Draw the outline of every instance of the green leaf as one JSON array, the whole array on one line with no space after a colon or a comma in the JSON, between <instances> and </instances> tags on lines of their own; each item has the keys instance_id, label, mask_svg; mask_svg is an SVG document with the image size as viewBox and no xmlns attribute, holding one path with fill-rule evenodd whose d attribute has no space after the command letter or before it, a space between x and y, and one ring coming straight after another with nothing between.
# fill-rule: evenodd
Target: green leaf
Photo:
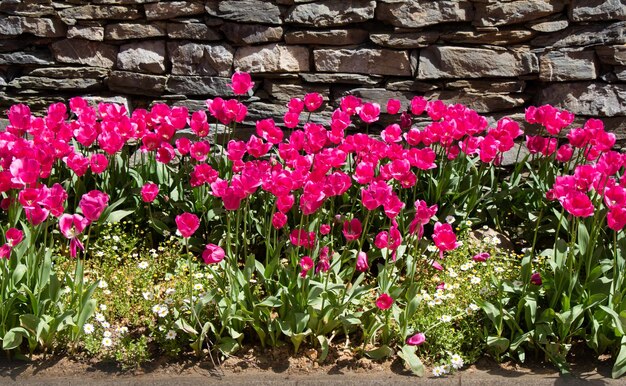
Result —
<instances>
[{"instance_id":1,"label":"green leaf","mask_svg":"<svg viewBox=\"0 0 626 386\"><path fill-rule=\"evenodd\" d=\"M612 378L618 378L622 376L626 371L626 336L622 336L620 349L614 364L612 371Z\"/></svg>"},{"instance_id":2,"label":"green leaf","mask_svg":"<svg viewBox=\"0 0 626 386\"><path fill-rule=\"evenodd\" d=\"M3 343L3 350L10 350L16 348L20 346L24 337L28 337L29 333L22 327L14 327L6 333L2 339Z\"/></svg>"},{"instance_id":3,"label":"green leaf","mask_svg":"<svg viewBox=\"0 0 626 386\"><path fill-rule=\"evenodd\" d=\"M374 350L366 351L365 353L368 357L375 360L379 360L392 356L394 353L393 349L391 349L388 345L384 345Z\"/></svg>"},{"instance_id":4,"label":"green leaf","mask_svg":"<svg viewBox=\"0 0 626 386\"><path fill-rule=\"evenodd\" d=\"M135 210L118 210L110 213L108 217L106 218L105 222L112 223L116 223L118 222L129 215L135 212Z\"/></svg>"},{"instance_id":5,"label":"green leaf","mask_svg":"<svg viewBox=\"0 0 626 386\"><path fill-rule=\"evenodd\" d=\"M602 305L598 306L604 311L611 317L612 317L614 322L615 328L619 331L619 335L617 336L624 336L624 330L621 319L620 318L618 314L612 309L606 306Z\"/></svg>"},{"instance_id":6,"label":"green leaf","mask_svg":"<svg viewBox=\"0 0 626 386\"><path fill-rule=\"evenodd\" d=\"M580 222L578 228L578 234L576 242L577 242L580 251L582 255L585 255L588 247L589 241L589 234L583 222Z\"/></svg>"},{"instance_id":7,"label":"green leaf","mask_svg":"<svg viewBox=\"0 0 626 386\"><path fill-rule=\"evenodd\" d=\"M282 306L283 305L282 301L278 298L274 296L269 296L261 302L257 304L257 306L261 306L268 307L277 308Z\"/></svg>"},{"instance_id":8,"label":"green leaf","mask_svg":"<svg viewBox=\"0 0 626 386\"><path fill-rule=\"evenodd\" d=\"M404 361L406 365L408 365L412 372L419 377L423 377L424 373L424 365L416 354L416 346L404 345L401 350L398 354Z\"/></svg>"},{"instance_id":9,"label":"green leaf","mask_svg":"<svg viewBox=\"0 0 626 386\"><path fill-rule=\"evenodd\" d=\"M21 280L24 276L27 270L27 269L26 265L19 263L15 268L12 274L12 277L13 285L15 285L21 281Z\"/></svg>"},{"instance_id":10,"label":"green leaf","mask_svg":"<svg viewBox=\"0 0 626 386\"><path fill-rule=\"evenodd\" d=\"M324 362L328 354L329 350L329 339L322 335L318 335L317 338L318 342L320 343L321 351L318 361L320 363Z\"/></svg>"},{"instance_id":11,"label":"green leaf","mask_svg":"<svg viewBox=\"0 0 626 386\"><path fill-rule=\"evenodd\" d=\"M220 351L227 355L229 355L235 352L239 349L239 343L234 339L230 337L222 337L218 343L218 347Z\"/></svg>"},{"instance_id":12,"label":"green leaf","mask_svg":"<svg viewBox=\"0 0 626 386\"><path fill-rule=\"evenodd\" d=\"M87 319L92 316L95 310L96 306L96 301L93 299L89 299L84 305L78 318L77 323L76 325L79 331L82 332L83 327Z\"/></svg>"},{"instance_id":13,"label":"green leaf","mask_svg":"<svg viewBox=\"0 0 626 386\"><path fill-rule=\"evenodd\" d=\"M503 337L490 336L488 337L487 338L487 345L494 350L495 354L498 355L505 353L509 346L509 341L508 339Z\"/></svg>"},{"instance_id":14,"label":"green leaf","mask_svg":"<svg viewBox=\"0 0 626 386\"><path fill-rule=\"evenodd\" d=\"M175 321L174 324L178 329L183 331L191 335L197 336L198 332L182 318Z\"/></svg>"}]
</instances>

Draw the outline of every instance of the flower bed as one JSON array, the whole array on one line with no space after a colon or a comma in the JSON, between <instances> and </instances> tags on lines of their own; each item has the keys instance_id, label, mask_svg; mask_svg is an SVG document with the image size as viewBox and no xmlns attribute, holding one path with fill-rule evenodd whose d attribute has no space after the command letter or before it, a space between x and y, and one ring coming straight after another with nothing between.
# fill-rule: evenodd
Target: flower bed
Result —
<instances>
[{"instance_id":1,"label":"flower bed","mask_svg":"<svg viewBox=\"0 0 626 386\"><path fill-rule=\"evenodd\" d=\"M268 118L256 122L256 134L245 141L231 137L248 112L240 100L207 99L208 112L156 104L150 111L138 109L130 114L117 104L99 104L95 109L79 98L50 106L46 117L32 117L27 106L15 105L8 112L10 124L0 136L2 212L4 233L0 338L9 355L68 349L70 353L87 352L132 363L145 360L149 343L171 355L228 355L247 343L264 347L290 343L297 354L302 345L316 348L323 363L332 344L340 340L360 355L381 359L398 355L415 374L424 374L423 360L436 366L433 372L441 375L477 358L483 347L497 358L508 356L524 361L527 352L540 351L565 373L570 345L582 341L598 353L612 352L616 357L613 376L620 376L626 368L623 319L626 315L622 299L626 216L625 157L612 150L616 138L594 119L560 137L574 115L548 106L527 109L526 120L539 128L539 135L525 136L528 155L510 167L501 166L503 154L515 150L515 140L524 134L518 123L504 117L490 128L486 119L466 107L415 97L403 112L399 101L388 100L385 112L399 118L377 136L366 134L380 115L380 105L345 96L326 127L308 120L323 105L323 96L313 93L290 101L282 125ZM231 86L236 95L243 95L253 86L249 74L235 73ZM496 228L502 236L472 237L472 229ZM506 236L514 240L519 247L498 245ZM425 116L431 121L421 130L414 124ZM207 140L218 128L226 134ZM358 127L366 133L348 133Z\"/></svg>"}]
</instances>

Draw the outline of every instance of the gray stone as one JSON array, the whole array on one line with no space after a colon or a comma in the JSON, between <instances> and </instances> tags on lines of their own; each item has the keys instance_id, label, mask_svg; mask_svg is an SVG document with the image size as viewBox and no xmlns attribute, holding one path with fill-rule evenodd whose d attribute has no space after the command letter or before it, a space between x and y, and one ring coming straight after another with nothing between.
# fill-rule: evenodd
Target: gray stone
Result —
<instances>
[{"instance_id":1,"label":"gray stone","mask_svg":"<svg viewBox=\"0 0 626 386\"><path fill-rule=\"evenodd\" d=\"M15 36L20 35L24 32L22 26L21 18L16 16L9 16L5 17L0 17L0 36Z\"/></svg>"},{"instance_id":2,"label":"gray stone","mask_svg":"<svg viewBox=\"0 0 626 386\"><path fill-rule=\"evenodd\" d=\"M242 47L237 50L234 61L234 67L251 73L286 72L304 72L309 71L309 51L307 47L299 46L290 46L279 44L268 44L270 45Z\"/></svg>"},{"instance_id":3,"label":"gray stone","mask_svg":"<svg viewBox=\"0 0 626 386\"><path fill-rule=\"evenodd\" d=\"M120 6L114 6L82 5L84 6L73 7L64 9L58 12L60 17L63 19L78 20L93 20L100 19L123 20L133 20L142 17L136 7Z\"/></svg>"},{"instance_id":4,"label":"gray stone","mask_svg":"<svg viewBox=\"0 0 626 386\"><path fill-rule=\"evenodd\" d=\"M572 0L570 7L570 18L574 21L605 21L613 19L626 20L626 0Z\"/></svg>"},{"instance_id":5,"label":"gray stone","mask_svg":"<svg viewBox=\"0 0 626 386\"><path fill-rule=\"evenodd\" d=\"M209 0L206 5L206 10L210 15L219 17L224 19L238 22L251 23L276 24L282 24L280 8L276 5L266 1L256 0Z\"/></svg>"},{"instance_id":6,"label":"gray stone","mask_svg":"<svg viewBox=\"0 0 626 386\"><path fill-rule=\"evenodd\" d=\"M103 78L109 74L109 70L104 68L90 67L50 67L48 68L36 68L29 72L28 75L34 77L41 77L61 79L66 78L93 78L98 79Z\"/></svg>"},{"instance_id":7,"label":"gray stone","mask_svg":"<svg viewBox=\"0 0 626 386\"><path fill-rule=\"evenodd\" d=\"M164 20L178 17L202 14L205 12L204 4L199 1L170 1L166 2L160 1L155 3L147 4L144 7L147 20Z\"/></svg>"},{"instance_id":8,"label":"gray stone","mask_svg":"<svg viewBox=\"0 0 626 386\"><path fill-rule=\"evenodd\" d=\"M161 74L165 73L165 66L166 50L164 41L154 41L148 40L139 42L122 45L117 57L117 68L121 70L133 71L157 74Z\"/></svg>"},{"instance_id":9,"label":"gray stone","mask_svg":"<svg viewBox=\"0 0 626 386\"><path fill-rule=\"evenodd\" d=\"M366 0L345 0L341 1L331 0L322 0L317 2L295 5L288 10L285 19L287 23L306 25L316 27L323 27L340 26L355 23L363 22L374 18L376 5L376 1Z\"/></svg>"},{"instance_id":10,"label":"gray stone","mask_svg":"<svg viewBox=\"0 0 626 386\"><path fill-rule=\"evenodd\" d=\"M481 93L479 92L502 93L514 93L523 92L526 85L524 81L506 80L499 81L483 80L457 80L452 82L448 82L445 84L446 88L455 89L461 89L467 91Z\"/></svg>"},{"instance_id":11,"label":"gray stone","mask_svg":"<svg viewBox=\"0 0 626 386\"><path fill-rule=\"evenodd\" d=\"M301 30L289 32L285 34L285 40L287 44L300 44L323 45L350 45L364 43L368 38L368 31L361 29L331 29L329 30Z\"/></svg>"},{"instance_id":12,"label":"gray stone","mask_svg":"<svg viewBox=\"0 0 626 386\"><path fill-rule=\"evenodd\" d=\"M529 98L523 95L518 94L512 95L502 94L478 93L468 92L461 90L453 91L435 91L425 94L425 99L438 99L447 104L462 104L480 113L484 113L501 111L523 106Z\"/></svg>"},{"instance_id":13,"label":"gray stone","mask_svg":"<svg viewBox=\"0 0 626 386\"><path fill-rule=\"evenodd\" d=\"M168 92L185 95L198 96L214 96L233 97L234 95L232 89L227 85L231 82L229 78L217 77L185 76L170 76L167 82L166 89Z\"/></svg>"},{"instance_id":14,"label":"gray stone","mask_svg":"<svg viewBox=\"0 0 626 386\"><path fill-rule=\"evenodd\" d=\"M0 53L0 65L11 65L15 64L20 65L47 65L54 64L53 59L48 50L36 50L38 51L24 52L20 52Z\"/></svg>"},{"instance_id":15,"label":"gray stone","mask_svg":"<svg viewBox=\"0 0 626 386\"><path fill-rule=\"evenodd\" d=\"M56 15L56 11L52 5L48 2L18 1L0 1L0 12L10 15L33 17L51 16Z\"/></svg>"},{"instance_id":16,"label":"gray stone","mask_svg":"<svg viewBox=\"0 0 626 386\"><path fill-rule=\"evenodd\" d=\"M22 29L24 33L29 33L39 37L61 37L66 35L66 26L61 20L48 18L35 18L25 17L21 19Z\"/></svg>"},{"instance_id":17,"label":"gray stone","mask_svg":"<svg viewBox=\"0 0 626 386\"><path fill-rule=\"evenodd\" d=\"M301 73L300 76L304 81L311 83L338 84L347 84L372 85L377 85L381 83L384 77L373 75L365 75L349 73Z\"/></svg>"},{"instance_id":18,"label":"gray stone","mask_svg":"<svg viewBox=\"0 0 626 386\"><path fill-rule=\"evenodd\" d=\"M466 31L456 31L451 33L443 34L440 39L451 43L476 44L504 45L504 46L521 43L532 39L536 34L536 32L523 29L518 29L514 30L507 30L488 32Z\"/></svg>"},{"instance_id":19,"label":"gray stone","mask_svg":"<svg viewBox=\"0 0 626 386\"><path fill-rule=\"evenodd\" d=\"M102 43L79 39L66 39L53 43L51 46L52 53L57 61L63 63L72 63L98 67L111 68L115 65L118 49L118 47Z\"/></svg>"},{"instance_id":20,"label":"gray stone","mask_svg":"<svg viewBox=\"0 0 626 386\"><path fill-rule=\"evenodd\" d=\"M122 71L113 71L108 79L108 86L110 90L124 93L142 95L159 95L164 92L167 79L166 76L151 75Z\"/></svg>"},{"instance_id":21,"label":"gray stone","mask_svg":"<svg viewBox=\"0 0 626 386\"><path fill-rule=\"evenodd\" d=\"M539 78L544 81L590 80L597 78L597 69L594 51L590 50L584 51L562 50L553 50L541 55L539 59L540 63L540 67Z\"/></svg>"},{"instance_id":22,"label":"gray stone","mask_svg":"<svg viewBox=\"0 0 626 386\"><path fill-rule=\"evenodd\" d=\"M151 24L127 23L115 23L106 25L105 30L105 38L108 40L144 39L154 37L161 37L166 35L166 32L164 24L157 23Z\"/></svg>"},{"instance_id":23,"label":"gray stone","mask_svg":"<svg viewBox=\"0 0 626 386\"><path fill-rule=\"evenodd\" d=\"M626 43L626 22L617 22L613 23L595 23L587 25L575 25L557 33L537 37L531 41L531 45L544 47L549 46L557 48L561 47L601 45L622 44Z\"/></svg>"},{"instance_id":24,"label":"gray stone","mask_svg":"<svg viewBox=\"0 0 626 386\"><path fill-rule=\"evenodd\" d=\"M306 85L299 83L288 83L278 80L272 80L266 79L263 83L264 90L273 98L278 101L287 102L293 98L301 98L308 93L317 93L321 94L326 102L328 102L329 86L315 85Z\"/></svg>"},{"instance_id":25,"label":"gray stone","mask_svg":"<svg viewBox=\"0 0 626 386\"><path fill-rule=\"evenodd\" d=\"M372 42L380 46L389 48L406 49L425 47L436 42L439 39L440 33L436 32L412 32L414 33L374 34L369 35Z\"/></svg>"},{"instance_id":26,"label":"gray stone","mask_svg":"<svg viewBox=\"0 0 626 386\"><path fill-rule=\"evenodd\" d=\"M620 46L604 46L596 47L596 52L601 62L611 65L626 65L626 45Z\"/></svg>"},{"instance_id":27,"label":"gray stone","mask_svg":"<svg viewBox=\"0 0 626 386\"><path fill-rule=\"evenodd\" d=\"M536 56L530 52L499 49L467 48L461 47L431 46L420 51L418 72L417 79L458 78L504 77L513 77L538 72L538 64Z\"/></svg>"},{"instance_id":28,"label":"gray stone","mask_svg":"<svg viewBox=\"0 0 626 386\"><path fill-rule=\"evenodd\" d=\"M225 23L221 27L221 31L223 32L227 39L236 44L241 45L245 45L275 42L282 40L283 32L283 28L279 26L271 26L255 24Z\"/></svg>"},{"instance_id":29,"label":"gray stone","mask_svg":"<svg viewBox=\"0 0 626 386\"><path fill-rule=\"evenodd\" d=\"M88 26L76 25L74 26L70 26L67 31L67 38L78 38L95 41L104 41L104 27L96 26Z\"/></svg>"},{"instance_id":30,"label":"gray stone","mask_svg":"<svg viewBox=\"0 0 626 386\"><path fill-rule=\"evenodd\" d=\"M233 48L226 44L204 44L189 42L177 43L179 42L171 42L167 45L172 65L172 75L179 75L224 76L230 76L232 71L233 57L234 52Z\"/></svg>"},{"instance_id":31,"label":"gray stone","mask_svg":"<svg viewBox=\"0 0 626 386\"><path fill-rule=\"evenodd\" d=\"M167 34L169 38L176 39L184 39L208 41L214 41L221 40L222 38L221 34L212 28L203 23L167 23Z\"/></svg>"},{"instance_id":32,"label":"gray stone","mask_svg":"<svg viewBox=\"0 0 626 386\"><path fill-rule=\"evenodd\" d=\"M596 82L564 82L549 85L541 89L538 94L535 101L536 105L550 104L561 109L566 109L577 115L600 116L626 116L626 84L608 84Z\"/></svg>"},{"instance_id":33,"label":"gray stone","mask_svg":"<svg viewBox=\"0 0 626 386\"><path fill-rule=\"evenodd\" d=\"M65 36L66 32L65 24L60 19L23 17L15 16L8 16L4 17L0 17L0 35L9 36L16 36L25 33L40 37L60 37Z\"/></svg>"},{"instance_id":34,"label":"gray stone","mask_svg":"<svg viewBox=\"0 0 626 386\"><path fill-rule=\"evenodd\" d=\"M23 76L18 78L13 79L9 84L10 87L26 89L62 90L93 90L102 88L103 85L101 80L90 78L64 78L64 79L40 77L27 76Z\"/></svg>"},{"instance_id":35,"label":"gray stone","mask_svg":"<svg viewBox=\"0 0 626 386\"><path fill-rule=\"evenodd\" d=\"M495 26L520 23L541 18L553 14L560 12L565 8L566 0L520 0L522 1L476 3L476 15L474 23L479 26Z\"/></svg>"},{"instance_id":36,"label":"gray stone","mask_svg":"<svg viewBox=\"0 0 626 386\"><path fill-rule=\"evenodd\" d=\"M616 67L614 70L616 76L618 80L622 81L626 81L626 66L616 66Z\"/></svg>"},{"instance_id":37,"label":"gray stone","mask_svg":"<svg viewBox=\"0 0 626 386\"><path fill-rule=\"evenodd\" d=\"M316 71L325 72L341 72L399 76L412 76L411 67L407 51L398 51L386 49L318 49L313 51Z\"/></svg>"},{"instance_id":38,"label":"gray stone","mask_svg":"<svg viewBox=\"0 0 626 386\"><path fill-rule=\"evenodd\" d=\"M431 91L440 88L435 84L413 80L397 80L395 81L388 81L385 86L386 89L394 91L401 91L422 92Z\"/></svg>"},{"instance_id":39,"label":"gray stone","mask_svg":"<svg viewBox=\"0 0 626 386\"><path fill-rule=\"evenodd\" d=\"M529 24L529 27L533 30L539 32L543 32L547 33L559 31L564 29L569 26L569 20L556 20L554 21L543 21Z\"/></svg>"},{"instance_id":40,"label":"gray stone","mask_svg":"<svg viewBox=\"0 0 626 386\"><path fill-rule=\"evenodd\" d=\"M376 9L376 18L397 27L416 28L442 23L451 22L471 21L473 17L473 6L471 2L460 0L445 0L441 1L423 0L412 0L414 1L386 2L379 3Z\"/></svg>"}]
</instances>

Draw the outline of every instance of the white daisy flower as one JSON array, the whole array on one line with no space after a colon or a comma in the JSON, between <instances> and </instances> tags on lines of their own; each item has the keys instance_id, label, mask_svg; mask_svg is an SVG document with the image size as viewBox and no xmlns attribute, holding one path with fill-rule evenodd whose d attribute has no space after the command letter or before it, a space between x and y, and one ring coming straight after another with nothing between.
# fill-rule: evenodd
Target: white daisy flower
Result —
<instances>
[{"instance_id":1,"label":"white daisy flower","mask_svg":"<svg viewBox=\"0 0 626 386\"><path fill-rule=\"evenodd\" d=\"M105 321L105 317L104 315L100 313L96 313L95 316L96 321L100 322L104 322Z\"/></svg>"},{"instance_id":2,"label":"white daisy flower","mask_svg":"<svg viewBox=\"0 0 626 386\"><path fill-rule=\"evenodd\" d=\"M103 289L109 288L108 287L108 283L106 281L102 280L98 283L98 288Z\"/></svg>"},{"instance_id":3,"label":"white daisy flower","mask_svg":"<svg viewBox=\"0 0 626 386\"><path fill-rule=\"evenodd\" d=\"M444 371L443 366L437 366L432 369L433 376L438 377L444 375Z\"/></svg>"},{"instance_id":4,"label":"white daisy flower","mask_svg":"<svg viewBox=\"0 0 626 386\"><path fill-rule=\"evenodd\" d=\"M449 216L446 216L445 221L449 224L451 224L455 222L455 217L451 215L447 215Z\"/></svg>"},{"instance_id":5,"label":"white daisy flower","mask_svg":"<svg viewBox=\"0 0 626 386\"><path fill-rule=\"evenodd\" d=\"M144 299L150 301L154 299L154 297L153 293L149 291L144 291L146 292L142 292L142 295Z\"/></svg>"},{"instance_id":6,"label":"white daisy flower","mask_svg":"<svg viewBox=\"0 0 626 386\"><path fill-rule=\"evenodd\" d=\"M106 304L100 304L99 307L99 309L103 311L107 310L107 308Z\"/></svg>"},{"instance_id":7,"label":"white daisy flower","mask_svg":"<svg viewBox=\"0 0 626 386\"><path fill-rule=\"evenodd\" d=\"M120 335L124 335L128 333L128 327L124 326L123 326L116 328L116 332Z\"/></svg>"},{"instance_id":8,"label":"white daisy flower","mask_svg":"<svg viewBox=\"0 0 626 386\"><path fill-rule=\"evenodd\" d=\"M140 261L142 262L138 263L138 268L140 269L144 269L148 268L149 265L148 262L144 261Z\"/></svg>"},{"instance_id":9,"label":"white daisy flower","mask_svg":"<svg viewBox=\"0 0 626 386\"><path fill-rule=\"evenodd\" d=\"M105 328L105 329L110 327L110 323L106 321L103 321L101 324L102 327Z\"/></svg>"},{"instance_id":10,"label":"white daisy flower","mask_svg":"<svg viewBox=\"0 0 626 386\"><path fill-rule=\"evenodd\" d=\"M166 340L174 340L176 338L177 334L175 331L170 329L167 333L165 337Z\"/></svg>"},{"instance_id":11,"label":"white daisy flower","mask_svg":"<svg viewBox=\"0 0 626 386\"><path fill-rule=\"evenodd\" d=\"M109 331L104 331L103 336L105 338L110 338L112 335L113 334Z\"/></svg>"},{"instance_id":12,"label":"white daisy flower","mask_svg":"<svg viewBox=\"0 0 626 386\"><path fill-rule=\"evenodd\" d=\"M463 367L464 363L463 359L457 354L455 354L451 356L450 361L452 367L457 370Z\"/></svg>"},{"instance_id":13,"label":"white daisy flower","mask_svg":"<svg viewBox=\"0 0 626 386\"><path fill-rule=\"evenodd\" d=\"M478 284L482 281L481 280L479 277L475 276L471 276L470 281L470 283L476 285L474 284Z\"/></svg>"},{"instance_id":14,"label":"white daisy flower","mask_svg":"<svg viewBox=\"0 0 626 386\"><path fill-rule=\"evenodd\" d=\"M449 315L444 315L440 317L440 320L445 323L451 322L452 321L452 317Z\"/></svg>"},{"instance_id":15,"label":"white daisy flower","mask_svg":"<svg viewBox=\"0 0 626 386\"><path fill-rule=\"evenodd\" d=\"M113 344L113 342L111 338L109 337L104 337L102 341L102 345L105 347L111 347Z\"/></svg>"},{"instance_id":16,"label":"white daisy flower","mask_svg":"<svg viewBox=\"0 0 626 386\"><path fill-rule=\"evenodd\" d=\"M94 328L93 324L87 323L83 325L83 330L85 334L89 335L94 332L95 328Z\"/></svg>"}]
</instances>

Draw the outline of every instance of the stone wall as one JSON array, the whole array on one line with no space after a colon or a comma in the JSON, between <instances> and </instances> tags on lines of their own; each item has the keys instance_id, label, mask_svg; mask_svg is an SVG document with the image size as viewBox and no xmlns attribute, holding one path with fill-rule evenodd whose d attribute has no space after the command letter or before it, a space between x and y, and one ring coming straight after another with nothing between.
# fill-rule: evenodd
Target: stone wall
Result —
<instances>
[{"instance_id":1,"label":"stone wall","mask_svg":"<svg viewBox=\"0 0 626 386\"><path fill-rule=\"evenodd\" d=\"M525 106L549 103L572 111L581 116L600 116L623 140L626 128L626 0L409 0L283 0L167 1L145 0L27 0L1 0L0 5L0 110L18 102L28 102L36 112L49 104L78 95L112 98L133 108L146 107L155 102L184 105L193 110L203 108L205 98L233 96L226 85L234 69L251 72L257 85L249 98L250 121L270 115L282 117L287 99L309 92L321 92L328 100L327 112L346 92L380 103L393 96L405 103L416 94L451 103L463 103L489 116L522 115Z\"/></svg>"}]
</instances>

